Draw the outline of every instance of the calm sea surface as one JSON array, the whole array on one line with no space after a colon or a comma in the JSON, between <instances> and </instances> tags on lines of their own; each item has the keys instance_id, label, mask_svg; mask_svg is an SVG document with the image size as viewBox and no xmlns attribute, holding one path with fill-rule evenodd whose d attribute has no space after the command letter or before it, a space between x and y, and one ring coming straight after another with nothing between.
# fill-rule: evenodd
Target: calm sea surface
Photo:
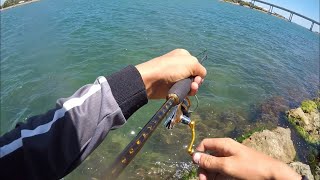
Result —
<instances>
[{"instance_id":1,"label":"calm sea surface","mask_svg":"<svg viewBox=\"0 0 320 180\"><path fill-rule=\"evenodd\" d=\"M319 35L311 32L300 26L254 10L213 0L173 0L153 1L97 0L93 1L81 0L42 0L38 2L6 10L1 13L1 135L13 128L17 122L22 121L31 116L43 113L54 107L57 98L69 96L80 87L94 81L97 76L110 74L130 64L138 64L176 48L185 48L195 55L207 48L209 58L204 64L208 71L207 77L199 92L200 105L194 116L197 121L197 142L206 137L236 137L256 127L289 126L283 117L284 111L299 104L303 99L315 97L319 89ZM185 150L190 138L189 128L182 125L168 132L160 125L155 133L135 159L123 173L122 178L139 179L154 176L158 178L178 177L177 173L190 165L190 159ZM152 101L133 115L124 127L110 133L100 147L76 170L69 175L66 179L87 179L98 177L107 167L161 105L164 101ZM308 148L297 135L295 146ZM297 158L306 159L303 152Z\"/></svg>"}]
</instances>

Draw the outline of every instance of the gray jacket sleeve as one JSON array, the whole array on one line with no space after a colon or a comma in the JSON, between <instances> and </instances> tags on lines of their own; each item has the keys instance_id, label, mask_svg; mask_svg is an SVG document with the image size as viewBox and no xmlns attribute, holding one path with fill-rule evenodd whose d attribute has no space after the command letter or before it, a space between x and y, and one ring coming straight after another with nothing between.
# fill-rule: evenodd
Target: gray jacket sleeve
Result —
<instances>
[{"instance_id":1,"label":"gray jacket sleeve","mask_svg":"<svg viewBox=\"0 0 320 180\"><path fill-rule=\"evenodd\" d=\"M70 98L62 98L58 100L55 108L42 115L35 116L28 119L26 123L20 123L11 131L0 137L0 179L58 179L63 177L79 165L103 140L111 129L117 128L124 124L131 115L142 106L147 103L147 97L142 79L139 73L133 65L128 67L108 77L98 77L96 81L92 84L84 86L78 90Z\"/></svg>"}]
</instances>

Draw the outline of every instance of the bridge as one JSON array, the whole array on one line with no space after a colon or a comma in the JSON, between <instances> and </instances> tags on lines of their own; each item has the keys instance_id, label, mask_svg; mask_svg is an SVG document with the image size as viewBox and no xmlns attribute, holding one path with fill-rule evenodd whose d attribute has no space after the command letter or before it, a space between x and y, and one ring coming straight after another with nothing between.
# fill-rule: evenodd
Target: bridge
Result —
<instances>
[{"instance_id":1,"label":"bridge","mask_svg":"<svg viewBox=\"0 0 320 180\"><path fill-rule=\"evenodd\" d=\"M309 30L312 31L314 24L316 24L320 26L320 23L312 19L298 13L290 10L283 7L278 6L274 4L259 0L251 0L251 8L253 8L255 2L258 2L264 4L271 6L270 7L268 11L269 14L273 14L272 13L274 7L288 12L290 13L288 20L290 23L292 20L293 15L295 15L305 19L311 22L311 25Z\"/></svg>"}]
</instances>

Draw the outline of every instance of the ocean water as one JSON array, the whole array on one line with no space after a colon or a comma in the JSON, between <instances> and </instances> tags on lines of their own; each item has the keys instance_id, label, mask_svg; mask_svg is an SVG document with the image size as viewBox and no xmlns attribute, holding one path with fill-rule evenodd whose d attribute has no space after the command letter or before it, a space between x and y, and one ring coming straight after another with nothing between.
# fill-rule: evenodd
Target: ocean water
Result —
<instances>
[{"instance_id":1,"label":"ocean water","mask_svg":"<svg viewBox=\"0 0 320 180\"><path fill-rule=\"evenodd\" d=\"M203 137L236 137L257 126L272 127L278 125L291 128L295 137L295 146L304 149L311 148L293 132L293 128L283 118L285 110L298 105L302 100L316 96L319 89L319 34L314 33L296 24L250 9L214 0L197 0L131 1L119 0L103 1L41 0L41 1L10 9L1 12L1 135L13 128L15 124L31 116L43 113L54 107L57 98L69 96L80 87L94 81L99 75L108 75L130 64L135 65L165 53L176 48L185 48L195 55L207 48L209 57L204 64L208 71L208 75L198 94L200 106L193 116L197 121L197 144ZM188 127L180 126L170 132L159 126L155 133L134 160L123 173L121 179L161 178L178 177L177 172L181 172L190 166L191 159L186 152L186 146L191 139ZM120 129L111 132L106 139L82 165L65 178L67 179L87 179L99 177L118 154L152 116L164 101L151 101L129 119L128 123ZM303 160L307 159L304 151L298 154L298 158Z\"/></svg>"}]
</instances>

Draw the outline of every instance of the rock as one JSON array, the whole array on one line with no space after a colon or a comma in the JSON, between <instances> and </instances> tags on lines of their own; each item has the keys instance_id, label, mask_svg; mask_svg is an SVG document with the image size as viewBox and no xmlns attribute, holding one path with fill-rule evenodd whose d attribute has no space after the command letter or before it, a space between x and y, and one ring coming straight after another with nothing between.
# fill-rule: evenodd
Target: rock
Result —
<instances>
[{"instance_id":1,"label":"rock","mask_svg":"<svg viewBox=\"0 0 320 180\"><path fill-rule=\"evenodd\" d=\"M315 174L315 180L320 180L320 162L317 167L316 165Z\"/></svg>"},{"instance_id":2,"label":"rock","mask_svg":"<svg viewBox=\"0 0 320 180\"><path fill-rule=\"evenodd\" d=\"M295 171L301 175L303 175L307 177L308 179L309 180L314 180L314 177L311 172L310 167L309 165L304 164L300 162L293 162L288 165L295 170Z\"/></svg>"},{"instance_id":3,"label":"rock","mask_svg":"<svg viewBox=\"0 0 320 180\"><path fill-rule=\"evenodd\" d=\"M303 138L310 143L319 144L320 144L320 114L318 109L315 109L309 112L304 112L302 108L298 107L300 108L292 109L286 112L289 121Z\"/></svg>"},{"instance_id":4,"label":"rock","mask_svg":"<svg viewBox=\"0 0 320 180\"><path fill-rule=\"evenodd\" d=\"M269 130L264 130L261 132L257 132L252 134L248 139L244 140L242 144L243 144L256 150L286 163L288 163L292 162L296 155L296 152L294 148L293 143L291 139L291 133L290 129L286 129L279 127L271 131Z\"/></svg>"},{"instance_id":5,"label":"rock","mask_svg":"<svg viewBox=\"0 0 320 180\"><path fill-rule=\"evenodd\" d=\"M289 110L287 113L289 117L292 117L298 120L302 120L301 121L297 121L298 124L296 125L300 124L298 125L308 126L310 123L308 118L300 107L298 108ZM299 123L300 122L302 123Z\"/></svg>"}]
</instances>

